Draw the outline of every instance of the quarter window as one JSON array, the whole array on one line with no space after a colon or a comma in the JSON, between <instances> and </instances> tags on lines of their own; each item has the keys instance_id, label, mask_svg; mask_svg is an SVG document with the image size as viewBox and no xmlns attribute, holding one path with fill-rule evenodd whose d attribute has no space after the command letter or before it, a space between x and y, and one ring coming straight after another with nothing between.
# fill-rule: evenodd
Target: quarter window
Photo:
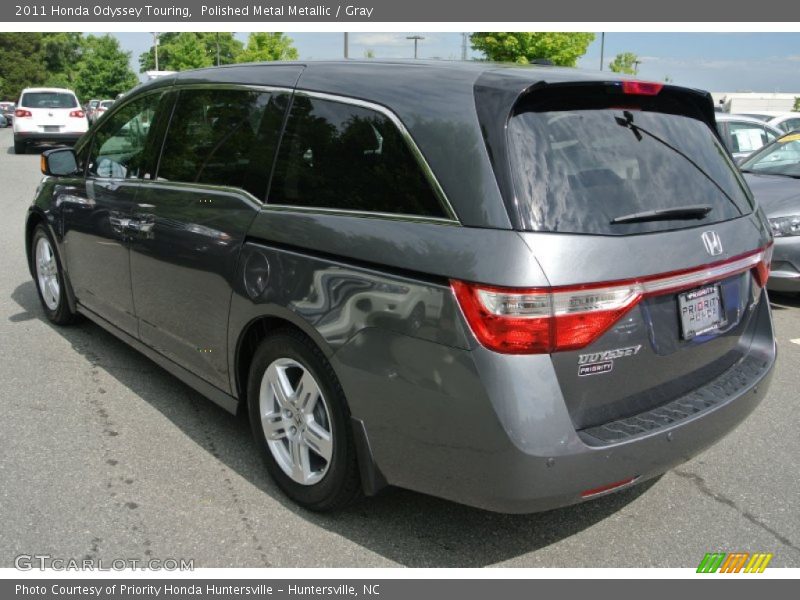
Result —
<instances>
[{"instance_id":1,"label":"quarter window","mask_svg":"<svg viewBox=\"0 0 800 600\"><path fill-rule=\"evenodd\" d=\"M145 176L149 164L147 148L148 136L161 95L157 94L150 94L126 105L109 117L95 134L89 156L89 175L102 178L133 179Z\"/></svg>"},{"instance_id":2,"label":"quarter window","mask_svg":"<svg viewBox=\"0 0 800 600\"><path fill-rule=\"evenodd\" d=\"M263 201L265 194L278 134L285 113L286 95L234 89L181 90L167 134L158 174L160 180L243 188Z\"/></svg>"},{"instance_id":3,"label":"quarter window","mask_svg":"<svg viewBox=\"0 0 800 600\"><path fill-rule=\"evenodd\" d=\"M438 199L399 130L387 116L367 108L334 101L298 96L293 103L278 156L269 201L273 204L439 217L446 217Z\"/></svg>"}]
</instances>

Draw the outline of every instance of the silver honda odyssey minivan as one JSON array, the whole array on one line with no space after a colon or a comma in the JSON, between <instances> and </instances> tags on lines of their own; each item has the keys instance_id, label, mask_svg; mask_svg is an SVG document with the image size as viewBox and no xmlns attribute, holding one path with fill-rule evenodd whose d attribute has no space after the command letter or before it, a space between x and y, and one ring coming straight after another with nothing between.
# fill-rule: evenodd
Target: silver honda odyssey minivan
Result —
<instances>
[{"instance_id":1,"label":"silver honda odyssey minivan","mask_svg":"<svg viewBox=\"0 0 800 600\"><path fill-rule=\"evenodd\" d=\"M772 243L769 226L717 134L711 97L706 92L570 69L481 63L342 61L240 65L180 73L146 83L117 102L73 148L49 150L41 160L45 176L26 220L28 258L45 314L64 326L81 315L107 329L231 412L247 411L259 451L278 486L295 501L313 510L331 510L392 484L498 512L531 512L584 501L651 479L700 452L736 427L766 394L777 352L766 291Z\"/></svg>"}]
</instances>

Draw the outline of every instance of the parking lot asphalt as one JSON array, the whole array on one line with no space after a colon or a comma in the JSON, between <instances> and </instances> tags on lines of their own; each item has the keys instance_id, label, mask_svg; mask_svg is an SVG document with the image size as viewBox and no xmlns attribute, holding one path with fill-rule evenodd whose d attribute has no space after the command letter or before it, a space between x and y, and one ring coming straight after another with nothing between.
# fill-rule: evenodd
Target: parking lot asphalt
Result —
<instances>
[{"instance_id":1,"label":"parking lot asphalt","mask_svg":"<svg viewBox=\"0 0 800 600\"><path fill-rule=\"evenodd\" d=\"M40 554L79 559L193 559L195 567L482 567L695 567L706 552L772 552L771 567L800 567L800 300L786 296L772 298L780 356L768 397L748 420L720 443L656 481L585 504L535 515L498 515L395 488L337 514L321 515L304 511L286 500L268 477L254 448L246 419L231 416L120 341L89 322L59 329L46 322L24 259L23 221L40 177L37 155L14 156L10 129L0 130L0 345L0 407L0 567L11 567L18 554Z\"/></svg>"}]
</instances>

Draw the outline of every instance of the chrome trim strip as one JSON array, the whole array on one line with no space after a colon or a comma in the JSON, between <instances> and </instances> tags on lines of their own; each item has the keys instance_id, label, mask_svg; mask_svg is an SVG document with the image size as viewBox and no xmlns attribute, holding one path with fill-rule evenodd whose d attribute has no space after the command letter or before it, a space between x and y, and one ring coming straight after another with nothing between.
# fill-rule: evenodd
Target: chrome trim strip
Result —
<instances>
[{"instance_id":1,"label":"chrome trim strip","mask_svg":"<svg viewBox=\"0 0 800 600\"><path fill-rule=\"evenodd\" d=\"M452 226L460 226L458 222L450 219L397 213L387 213L372 211L368 211L314 207L279 204L267 204L262 207L262 211L289 212L299 212L313 214L320 214L366 218L376 218L390 220L409 222L421 222L433 224Z\"/></svg>"}]
</instances>

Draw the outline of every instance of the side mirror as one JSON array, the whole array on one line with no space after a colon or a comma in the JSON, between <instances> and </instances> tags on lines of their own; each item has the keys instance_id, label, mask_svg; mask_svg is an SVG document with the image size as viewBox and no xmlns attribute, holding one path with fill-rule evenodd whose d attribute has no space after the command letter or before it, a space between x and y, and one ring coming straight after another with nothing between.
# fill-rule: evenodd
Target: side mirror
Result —
<instances>
[{"instance_id":1,"label":"side mirror","mask_svg":"<svg viewBox=\"0 0 800 600\"><path fill-rule=\"evenodd\" d=\"M42 152L41 159L41 170L44 175L55 176L67 176L76 174L78 171L77 158L72 148L56 148Z\"/></svg>"}]
</instances>

